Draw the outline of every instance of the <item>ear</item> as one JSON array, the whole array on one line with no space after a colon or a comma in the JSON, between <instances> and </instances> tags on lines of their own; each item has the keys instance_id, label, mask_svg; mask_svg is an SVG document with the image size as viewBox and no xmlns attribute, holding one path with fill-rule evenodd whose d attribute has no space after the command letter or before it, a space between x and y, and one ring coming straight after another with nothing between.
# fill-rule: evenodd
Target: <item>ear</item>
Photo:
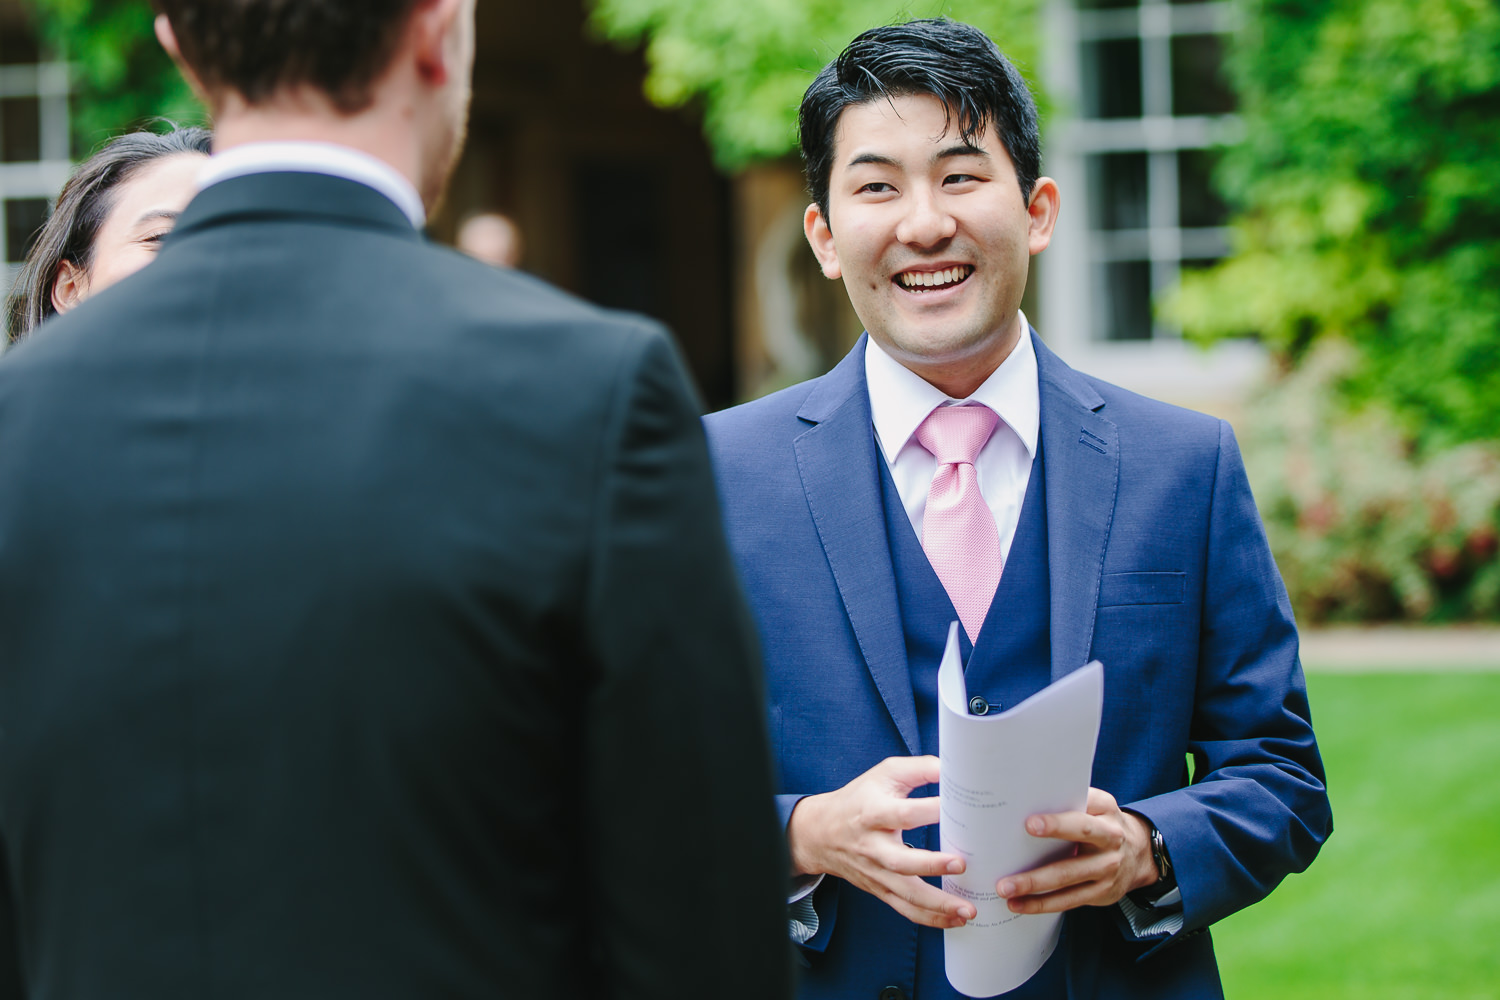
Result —
<instances>
[{"instance_id":1,"label":"ear","mask_svg":"<svg viewBox=\"0 0 1500 1000\"><path fill-rule=\"evenodd\" d=\"M419 75L432 86L444 86L455 73L462 72L463 25L460 20L469 14L468 0L422 0L416 6L409 28Z\"/></svg>"},{"instance_id":2,"label":"ear","mask_svg":"<svg viewBox=\"0 0 1500 1000\"><path fill-rule=\"evenodd\" d=\"M59 266L50 293L51 302L58 313L66 313L88 297L88 279L86 271L81 267L65 259Z\"/></svg>"},{"instance_id":3,"label":"ear","mask_svg":"<svg viewBox=\"0 0 1500 1000\"><path fill-rule=\"evenodd\" d=\"M1028 244L1030 254L1035 255L1044 250L1048 245L1057 220L1060 208L1060 191L1055 181L1047 177L1040 177L1035 183L1027 208L1030 219Z\"/></svg>"},{"instance_id":4,"label":"ear","mask_svg":"<svg viewBox=\"0 0 1500 1000\"><path fill-rule=\"evenodd\" d=\"M834 239L828 221L817 204L813 203L806 208L804 215L804 231L806 238L818 261L824 276L832 281L841 278L841 267L839 262Z\"/></svg>"},{"instance_id":5,"label":"ear","mask_svg":"<svg viewBox=\"0 0 1500 1000\"><path fill-rule=\"evenodd\" d=\"M183 60L174 30L165 14L158 14L154 21L154 30L158 42L171 58L194 93L205 106L213 107L206 90L190 66Z\"/></svg>"}]
</instances>

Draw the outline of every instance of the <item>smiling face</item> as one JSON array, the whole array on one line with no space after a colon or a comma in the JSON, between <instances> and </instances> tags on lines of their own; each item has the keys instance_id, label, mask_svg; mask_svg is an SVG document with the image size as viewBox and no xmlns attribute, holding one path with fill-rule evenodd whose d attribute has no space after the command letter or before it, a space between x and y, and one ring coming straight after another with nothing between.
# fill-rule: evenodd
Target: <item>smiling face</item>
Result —
<instances>
[{"instance_id":1,"label":"smiling face","mask_svg":"<svg viewBox=\"0 0 1500 1000\"><path fill-rule=\"evenodd\" d=\"M941 101L931 95L910 95L852 105L840 115L834 147L827 216L814 204L805 211L805 232L827 278L842 278L854 308L872 338L897 360L948 394L962 399L971 393L1007 358L1020 333L1018 312L1032 255L1047 247L1058 212L1058 188L1048 177L1037 180L1029 205L1023 200L1012 162L992 127L965 143Z\"/></svg>"},{"instance_id":2,"label":"smiling face","mask_svg":"<svg viewBox=\"0 0 1500 1000\"><path fill-rule=\"evenodd\" d=\"M69 261L62 262L52 288L53 305L60 312L65 312L79 302L141 269L154 258L163 237L172 230L178 215L196 193L196 176L208 159L200 153L173 153L140 166L109 194L112 204L94 240L87 268L80 268Z\"/></svg>"}]
</instances>

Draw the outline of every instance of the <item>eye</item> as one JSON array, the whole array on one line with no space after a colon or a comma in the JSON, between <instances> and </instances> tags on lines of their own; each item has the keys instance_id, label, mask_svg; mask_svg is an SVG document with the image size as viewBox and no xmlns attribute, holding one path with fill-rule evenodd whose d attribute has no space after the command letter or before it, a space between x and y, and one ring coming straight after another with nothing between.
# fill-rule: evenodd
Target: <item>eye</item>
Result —
<instances>
[{"instance_id":1,"label":"eye","mask_svg":"<svg viewBox=\"0 0 1500 1000\"><path fill-rule=\"evenodd\" d=\"M164 238L172 232L171 227L147 234L141 237L140 242L154 246L159 245Z\"/></svg>"},{"instance_id":2,"label":"eye","mask_svg":"<svg viewBox=\"0 0 1500 1000\"><path fill-rule=\"evenodd\" d=\"M950 185L978 182L981 179L975 175L958 173L947 175L944 179L944 183Z\"/></svg>"},{"instance_id":3,"label":"eye","mask_svg":"<svg viewBox=\"0 0 1500 1000\"><path fill-rule=\"evenodd\" d=\"M894 190L893 186L886 182L880 181L873 181L865 184L858 188L856 193L862 193L866 192L878 194L889 193Z\"/></svg>"}]
</instances>

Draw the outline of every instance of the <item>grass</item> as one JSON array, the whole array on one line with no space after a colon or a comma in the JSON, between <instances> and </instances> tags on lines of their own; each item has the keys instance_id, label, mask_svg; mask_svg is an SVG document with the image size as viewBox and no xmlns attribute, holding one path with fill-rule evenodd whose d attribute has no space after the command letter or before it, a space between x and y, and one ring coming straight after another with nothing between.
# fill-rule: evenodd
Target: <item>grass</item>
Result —
<instances>
[{"instance_id":1,"label":"grass","mask_svg":"<svg viewBox=\"0 0 1500 1000\"><path fill-rule=\"evenodd\" d=\"M1312 673L1308 678L1314 721L1328 775L1336 830L1308 872L1289 878L1266 900L1228 918L1213 929L1228 1000L1294 1000L1298 998L1380 1000L1500 998L1500 672L1337 675Z\"/></svg>"}]
</instances>

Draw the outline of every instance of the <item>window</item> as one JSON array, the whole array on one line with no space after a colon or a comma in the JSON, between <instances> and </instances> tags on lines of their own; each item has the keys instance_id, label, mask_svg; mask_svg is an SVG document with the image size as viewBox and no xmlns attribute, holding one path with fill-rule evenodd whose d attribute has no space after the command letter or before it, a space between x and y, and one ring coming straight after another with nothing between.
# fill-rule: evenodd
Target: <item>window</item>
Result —
<instances>
[{"instance_id":1,"label":"window","mask_svg":"<svg viewBox=\"0 0 1500 1000\"><path fill-rule=\"evenodd\" d=\"M1224 38L1236 23L1230 2L1173 3L1168 0L1056 0L1048 30L1056 33L1053 52L1062 79L1053 82L1074 115L1049 135L1047 172L1062 181L1065 212L1084 200L1083 223L1068 234L1069 248L1045 266L1065 268L1076 292L1086 290L1082 306L1065 310L1093 342L1170 340L1178 334L1152 319L1152 298L1176 283L1183 268L1203 267L1228 253L1227 210L1210 183L1218 146L1234 138L1234 94L1224 74Z\"/></svg>"},{"instance_id":2,"label":"window","mask_svg":"<svg viewBox=\"0 0 1500 1000\"><path fill-rule=\"evenodd\" d=\"M53 60L42 50L18 7L0 3L0 222L0 287L8 295L14 276L48 210L48 206L69 173L68 73L65 63Z\"/></svg>"}]
</instances>

